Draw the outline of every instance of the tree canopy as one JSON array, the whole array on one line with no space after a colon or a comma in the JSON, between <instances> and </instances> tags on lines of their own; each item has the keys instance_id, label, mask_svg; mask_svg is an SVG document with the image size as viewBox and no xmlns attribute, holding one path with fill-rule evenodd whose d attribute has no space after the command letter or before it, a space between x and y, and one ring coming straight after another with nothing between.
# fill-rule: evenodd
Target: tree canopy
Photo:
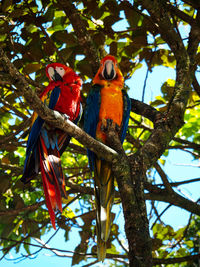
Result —
<instances>
[{"instance_id":1,"label":"tree canopy","mask_svg":"<svg viewBox=\"0 0 200 267\"><path fill-rule=\"evenodd\" d=\"M199 105L200 87L198 80L200 60L200 2L193 0L94 0L89 1L51 0L5 0L0 3L0 164L0 243L2 254L1 261L14 247L18 254L23 247L27 253L21 257L29 257L49 247L42 242L43 235L52 229L47 209L44 203L44 195L40 176L25 186L21 182L27 138L30 128L33 111L37 112L44 120L74 136L68 148L62 155L62 164L66 178L68 198L63 200L65 204L63 213L56 216L57 228L64 230L63 238L66 242L71 243L70 234L78 227L80 238L71 254L73 264L96 264L95 210L92 174L89 172L86 148L90 149L111 163L116 178L113 223L109 240L106 262L112 266L197 266L200 258L199 247L200 206L197 200L193 201L177 190L183 184L198 183L200 178L177 182L175 176L172 183L163 168L167 161L169 151L176 149L192 155L193 159L199 159L200 149L200 109ZM162 84L159 95L149 103L131 98L132 108L126 140L122 148L117 137L109 129L109 141L110 147L104 146L84 133L82 117L79 127L57 115L42 104L38 96L49 82L45 74L45 66L51 62L67 64L79 74L83 81L82 96L83 108L100 61L108 52L117 58L125 80L125 88L131 93L131 86L128 82L138 70L144 68L145 74L143 96L145 96L148 74L154 72L158 66L174 69L175 79L168 79ZM161 217L172 205L183 209L191 214L187 225L176 230L170 225L163 222ZM116 220L117 216L124 216L126 236L121 234L119 224ZM157 202L164 202L169 205L160 213L156 207ZM56 255L69 257L69 251L52 250ZM155 173L160 176L162 183L158 183L155 178ZM146 203L152 208L146 213Z\"/></svg>"}]
</instances>

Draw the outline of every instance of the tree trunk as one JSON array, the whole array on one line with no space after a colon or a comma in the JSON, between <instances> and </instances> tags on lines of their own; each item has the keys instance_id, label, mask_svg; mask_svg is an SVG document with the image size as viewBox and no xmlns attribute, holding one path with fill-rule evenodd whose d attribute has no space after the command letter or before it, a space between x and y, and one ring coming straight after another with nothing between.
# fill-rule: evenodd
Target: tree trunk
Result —
<instances>
[{"instance_id":1,"label":"tree trunk","mask_svg":"<svg viewBox=\"0 0 200 267\"><path fill-rule=\"evenodd\" d=\"M112 169L117 180L119 190L122 202L123 210L125 221L125 228L126 236L128 240L129 248L129 263L131 267L152 267L152 254L151 241L149 233L149 226L147 217L145 200L144 195L144 188L143 184L144 180L144 174L143 169L138 167L142 164L136 164L133 169L131 163L126 155L122 147L118 137L115 132L111 129L108 129L109 143L113 149L114 149L120 154L119 158L114 161Z\"/></svg>"}]
</instances>

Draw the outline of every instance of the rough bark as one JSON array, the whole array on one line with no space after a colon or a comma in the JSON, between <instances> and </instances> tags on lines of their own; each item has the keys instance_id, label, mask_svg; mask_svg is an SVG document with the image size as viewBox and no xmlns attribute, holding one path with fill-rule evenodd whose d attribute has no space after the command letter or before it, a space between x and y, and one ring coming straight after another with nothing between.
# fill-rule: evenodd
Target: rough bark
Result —
<instances>
[{"instance_id":1,"label":"rough bark","mask_svg":"<svg viewBox=\"0 0 200 267\"><path fill-rule=\"evenodd\" d=\"M125 221L125 230L128 241L129 247L129 262L130 266L139 267L152 266L151 246L151 242L149 232L149 226L146 212L146 208L144 192L143 178L143 174L140 169L133 168L121 145L119 138L115 130L112 126L108 130L108 141L110 146L118 152L119 156L113 162L112 168L115 176L117 180L119 190L122 202L123 210Z\"/></svg>"}]
</instances>

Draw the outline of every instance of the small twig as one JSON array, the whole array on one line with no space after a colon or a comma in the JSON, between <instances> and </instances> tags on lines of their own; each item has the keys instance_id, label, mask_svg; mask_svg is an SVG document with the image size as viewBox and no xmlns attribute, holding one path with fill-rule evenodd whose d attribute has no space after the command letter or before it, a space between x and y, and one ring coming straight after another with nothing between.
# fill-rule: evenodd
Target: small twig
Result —
<instances>
[{"instance_id":1,"label":"small twig","mask_svg":"<svg viewBox=\"0 0 200 267\"><path fill-rule=\"evenodd\" d=\"M172 165L176 166L180 166L191 167L195 167L200 168L200 164L197 165L193 164L187 164L183 163L175 164L175 163Z\"/></svg>"},{"instance_id":2,"label":"small twig","mask_svg":"<svg viewBox=\"0 0 200 267\"><path fill-rule=\"evenodd\" d=\"M117 235L116 238L119 244L126 253L128 256L128 250L127 250L119 239Z\"/></svg>"},{"instance_id":3,"label":"small twig","mask_svg":"<svg viewBox=\"0 0 200 267\"><path fill-rule=\"evenodd\" d=\"M99 262L99 260L96 260L88 264L82 266L84 267L88 267L93 265Z\"/></svg>"},{"instance_id":4,"label":"small twig","mask_svg":"<svg viewBox=\"0 0 200 267\"><path fill-rule=\"evenodd\" d=\"M159 220L161 224L165 224L164 223L161 219L160 217L162 216L160 215L159 214L154 204L154 202L152 202L152 207L155 213L155 214L157 217L156 221L158 221ZM155 221L151 228L152 229L154 224L155 224Z\"/></svg>"},{"instance_id":5,"label":"small twig","mask_svg":"<svg viewBox=\"0 0 200 267\"><path fill-rule=\"evenodd\" d=\"M146 85L148 77L149 72L149 68L147 66L147 69L144 82L142 94L142 102L144 102L144 98L146 87Z\"/></svg>"},{"instance_id":6,"label":"small twig","mask_svg":"<svg viewBox=\"0 0 200 267\"><path fill-rule=\"evenodd\" d=\"M152 223L151 230L152 230L154 226L157 222L159 219L160 221L161 216L173 205L171 204L170 204L159 214L158 215L158 216L153 224Z\"/></svg>"},{"instance_id":7,"label":"small twig","mask_svg":"<svg viewBox=\"0 0 200 267\"><path fill-rule=\"evenodd\" d=\"M168 191L172 194L174 193L174 191L168 180L168 179L165 173L157 162L156 164L155 162L154 166L156 170L159 174L163 182L163 183Z\"/></svg>"}]
</instances>

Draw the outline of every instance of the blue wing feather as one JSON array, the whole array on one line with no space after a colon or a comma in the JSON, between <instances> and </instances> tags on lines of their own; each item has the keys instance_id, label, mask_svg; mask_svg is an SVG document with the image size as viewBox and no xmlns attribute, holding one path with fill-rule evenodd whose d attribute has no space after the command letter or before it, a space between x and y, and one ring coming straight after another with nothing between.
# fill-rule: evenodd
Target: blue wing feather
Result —
<instances>
[{"instance_id":1,"label":"blue wing feather","mask_svg":"<svg viewBox=\"0 0 200 267\"><path fill-rule=\"evenodd\" d=\"M36 155L38 151L36 151L37 146L36 146L44 121L41 117L38 116L33 125L30 132L27 144L26 155L26 157L24 165L24 169L23 174L22 181L26 182L26 178L30 178L26 176L32 176L31 172L32 172L34 176L34 171L32 170L33 166L31 167L28 165L34 165L34 163L32 163L37 161L36 156ZM49 108L53 110L58 100L60 95L60 91L61 91L59 87L56 87L52 90L49 103ZM46 142L47 148L48 146L48 137L47 135Z\"/></svg>"},{"instance_id":2,"label":"blue wing feather","mask_svg":"<svg viewBox=\"0 0 200 267\"><path fill-rule=\"evenodd\" d=\"M131 107L131 101L126 91L124 90L122 91L123 95L123 121L121 130L120 139L122 144L123 144L126 134L128 126L129 119L130 115Z\"/></svg>"},{"instance_id":3,"label":"blue wing feather","mask_svg":"<svg viewBox=\"0 0 200 267\"><path fill-rule=\"evenodd\" d=\"M24 165L24 171L26 168L26 166L29 159L32 151L33 149L36 145L40 132L41 129L44 122L39 116L38 117L35 121L31 129L31 132L30 132L27 144L26 155L26 157Z\"/></svg>"},{"instance_id":4,"label":"blue wing feather","mask_svg":"<svg viewBox=\"0 0 200 267\"><path fill-rule=\"evenodd\" d=\"M32 151L35 146L40 133L41 129L43 125L44 121L41 117L38 116L33 125L30 132L27 144L27 156L29 156L31 151ZM59 87L55 87L51 93L50 99L49 106L50 109L54 109L55 106L59 98L60 93L60 89Z\"/></svg>"},{"instance_id":5,"label":"blue wing feather","mask_svg":"<svg viewBox=\"0 0 200 267\"><path fill-rule=\"evenodd\" d=\"M61 89L60 88L56 86L52 91L51 94L49 104L48 108L49 107L50 109L54 109L54 107L55 107L58 100L60 96Z\"/></svg>"},{"instance_id":6,"label":"blue wing feather","mask_svg":"<svg viewBox=\"0 0 200 267\"><path fill-rule=\"evenodd\" d=\"M100 92L101 86L96 84L92 88L86 102L87 105L86 106L84 118L84 131L90 135L94 138L96 137L96 128L98 123L99 117L100 104L101 100ZM94 154L92 151L88 150L88 154L90 169L93 170L94 168Z\"/></svg>"}]
</instances>

